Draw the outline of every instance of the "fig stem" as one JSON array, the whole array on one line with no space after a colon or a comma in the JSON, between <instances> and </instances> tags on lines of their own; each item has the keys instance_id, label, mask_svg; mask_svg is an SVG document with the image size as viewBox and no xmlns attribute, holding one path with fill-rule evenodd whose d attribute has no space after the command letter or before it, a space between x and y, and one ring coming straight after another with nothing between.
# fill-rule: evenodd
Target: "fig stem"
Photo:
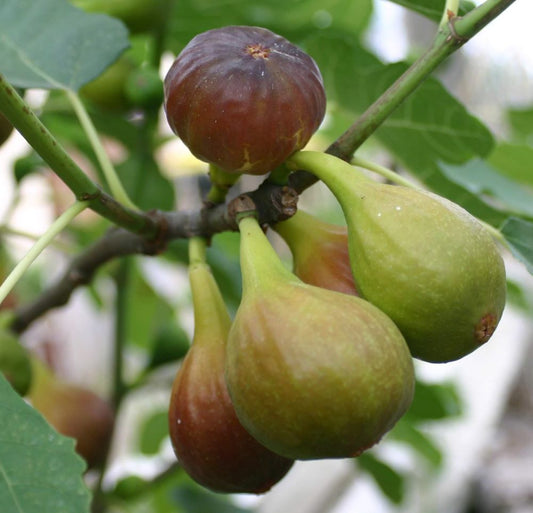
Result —
<instances>
[{"instance_id":1,"label":"fig stem","mask_svg":"<svg viewBox=\"0 0 533 513\"><path fill-rule=\"evenodd\" d=\"M191 237L188 243L189 263L191 266L197 264L206 264L206 240L201 237Z\"/></svg>"},{"instance_id":2,"label":"fig stem","mask_svg":"<svg viewBox=\"0 0 533 513\"><path fill-rule=\"evenodd\" d=\"M374 162L356 156L351 160L351 164L374 172L396 184L415 189L420 189L422 188L405 178L401 176L397 173L389 169Z\"/></svg>"},{"instance_id":3,"label":"fig stem","mask_svg":"<svg viewBox=\"0 0 533 513\"><path fill-rule=\"evenodd\" d=\"M206 197L207 201L212 204L219 204L224 203L227 195L230 189L239 179L241 175L237 173L230 174L217 166L210 164L209 167L209 176L211 183L211 187Z\"/></svg>"},{"instance_id":4,"label":"fig stem","mask_svg":"<svg viewBox=\"0 0 533 513\"><path fill-rule=\"evenodd\" d=\"M35 243L15 267L0 286L0 305L9 293L34 261L51 242L72 220L88 206L88 202L81 202L77 201L59 216L39 239Z\"/></svg>"},{"instance_id":5,"label":"fig stem","mask_svg":"<svg viewBox=\"0 0 533 513\"><path fill-rule=\"evenodd\" d=\"M299 281L297 277L290 272L283 264L262 229L256 217L248 215L238 219L240 234L241 232L240 257L243 285L243 293L253 293L258 290L264 291L264 287L268 287L275 282L279 281L280 277L286 280Z\"/></svg>"},{"instance_id":6,"label":"fig stem","mask_svg":"<svg viewBox=\"0 0 533 513\"><path fill-rule=\"evenodd\" d=\"M129 208L133 209L137 209L136 205L132 202L122 184L110 159L102 144L95 127L85 107L79 97L78 94L71 90L65 90L65 93L75 112L81 125L87 136L99 163L105 178L114 197L120 202Z\"/></svg>"}]
</instances>

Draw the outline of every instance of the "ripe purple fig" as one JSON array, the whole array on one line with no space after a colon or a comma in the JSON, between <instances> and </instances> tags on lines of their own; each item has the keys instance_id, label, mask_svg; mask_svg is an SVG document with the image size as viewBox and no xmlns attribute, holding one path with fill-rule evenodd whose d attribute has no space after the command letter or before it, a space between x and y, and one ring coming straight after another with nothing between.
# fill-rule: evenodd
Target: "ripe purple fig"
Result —
<instances>
[{"instance_id":1,"label":"ripe purple fig","mask_svg":"<svg viewBox=\"0 0 533 513\"><path fill-rule=\"evenodd\" d=\"M196 157L217 166L230 173L266 174L285 161L288 156L305 146L313 133L317 130L325 114L326 100L321 74L313 59L286 39L264 28L244 26L230 26L208 31L195 36L176 58L164 80L166 116L170 126Z\"/></svg>"},{"instance_id":2,"label":"ripe purple fig","mask_svg":"<svg viewBox=\"0 0 533 513\"><path fill-rule=\"evenodd\" d=\"M299 209L293 217L274 226L274 230L279 233L288 245L293 255L293 271L304 283L348 294L357 295L349 258L347 228L327 223Z\"/></svg>"},{"instance_id":3,"label":"ripe purple fig","mask_svg":"<svg viewBox=\"0 0 533 513\"><path fill-rule=\"evenodd\" d=\"M328 186L341 204L348 225L350 257L357 288L361 295L386 313L399 327L415 357L431 362L445 362L459 359L473 351L489 340L499 322L505 305L506 289L505 267L497 245L486 228L463 208L444 198L428 192L400 186L377 183L341 159L318 152L300 152L291 158L291 166L311 171Z\"/></svg>"},{"instance_id":4,"label":"ripe purple fig","mask_svg":"<svg viewBox=\"0 0 533 513\"><path fill-rule=\"evenodd\" d=\"M243 278L243 296L229 334L226 356L226 380L237 415L247 430L263 444L275 452L294 459L342 458L356 456L379 441L405 412L411 403L414 385L413 363L407 346L399 330L385 314L361 298L305 284L285 268L254 217L244 217L239 224L241 235L241 266Z\"/></svg>"},{"instance_id":5,"label":"ripe purple fig","mask_svg":"<svg viewBox=\"0 0 533 513\"><path fill-rule=\"evenodd\" d=\"M195 329L192 345L177 374L173 385L169 411L169 428L171 440L179 462L190 476L201 485L214 491L228 493L264 493L284 477L293 464L292 460L273 453L258 442L244 429L237 418L229 396L224 378L225 350L227 337L231 321L216 283L206 263L197 262L191 264L189 272L194 307Z\"/></svg>"},{"instance_id":6,"label":"ripe purple fig","mask_svg":"<svg viewBox=\"0 0 533 513\"><path fill-rule=\"evenodd\" d=\"M62 381L53 374L52 370L43 363L33 357L32 362L33 377L31 387L28 396L32 404L59 433L74 438L76 442L76 450L86 461L90 468L99 466L104 463L112 435L114 423L114 413L112 407L103 399L88 389Z\"/></svg>"}]
</instances>

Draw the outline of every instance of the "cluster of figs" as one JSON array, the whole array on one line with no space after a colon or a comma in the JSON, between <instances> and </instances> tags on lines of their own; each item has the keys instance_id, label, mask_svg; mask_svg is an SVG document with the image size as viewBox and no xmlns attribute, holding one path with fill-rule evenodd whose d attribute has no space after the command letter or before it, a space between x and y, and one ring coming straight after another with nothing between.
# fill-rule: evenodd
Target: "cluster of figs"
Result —
<instances>
[{"instance_id":1,"label":"cluster of figs","mask_svg":"<svg viewBox=\"0 0 533 513\"><path fill-rule=\"evenodd\" d=\"M301 151L323 120L327 103L320 71L312 58L282 37L260 27L231 26L197 34L176 58L165 79L165 109L169 125L197 157L225 173L265 175L281 164L313 173L331 190L343 209L346 227L330 225L303 211L272 227L285 239L293 255L292 273L280 259L252 210L238 215L243 289L241 303L232 320L202 252L191 252L189 272L194 310L195 330L192 345L177 373L171 395L169 413L170 436L179 462L195 481L217 492L262 494L286 475L295 460L355 457L378 442L408 409L413 398L414 378L413 358L431 362L447 362L460 359L490 339L504 310L506 288L505 267L497 246L484 226L461 207L437 195L419 189L379 183L341 159L321 152Z\"/></svg>"}]
</instances>

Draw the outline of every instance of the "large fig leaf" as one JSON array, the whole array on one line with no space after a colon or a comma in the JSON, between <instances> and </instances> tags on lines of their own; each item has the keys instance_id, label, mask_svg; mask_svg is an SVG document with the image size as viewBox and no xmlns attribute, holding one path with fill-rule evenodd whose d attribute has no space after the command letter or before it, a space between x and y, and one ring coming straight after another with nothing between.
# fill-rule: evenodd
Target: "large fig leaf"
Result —
<instances>
[{"instance_id":1,"label":"large fig leaf","mask_svg":"<svg viewBox=\"0 0 533 513\"><path fill-rule=\"evenodd\" d=\"M30 406L17 394L0 373L0 510L4 513L41 513L45 512L64 513L88 513L90 506L90 494L83 482L82 475L85 469L85 463L74 451L74 440L63 436L54 431L40 414Z\"/></svg>"},{"instance_id":2,"label":"large fig leaf","mask_svg":"<svg viewBox=\"0 0 533 513\"><path fill-rule=\"evenodd\" d=\"M488 161L498 172L512 180L533 188L533 174L531 171L531 165L533 161L533 147L529 145L508 143L502 142L496 146L494 150L489 157ZM533 115L531 120L532 132L533 130Z\"/></svg>"},{"instance_id":3,"label":"large fig leaf","mask_svg":"<svg viewBox=\"0 0 533 513\"><path fill-rule=\"evenodd\" d=\"M445 5L445 0L389 0L391 1L405 7L429 18L435 21L439 21L442 17ZM466 0L461 0L460 3L459 15L463 15L476 6L472 1Z\"/></svg>"},{"instance_id":4,"label":"large fig leaf","mask_svg":"<svg viewBox=\"0 0 533 513\"><path fill-rule=\"evenodd\" d=\"M117 58L128 45L128 32L122 22L101 14L88 14L74 7L65 0L1 0L0 5L0 55L1 71L9 82L18 87L25 88L66 89L76 90L97 76L111 63Z\"/></svg>"}]
</instances>

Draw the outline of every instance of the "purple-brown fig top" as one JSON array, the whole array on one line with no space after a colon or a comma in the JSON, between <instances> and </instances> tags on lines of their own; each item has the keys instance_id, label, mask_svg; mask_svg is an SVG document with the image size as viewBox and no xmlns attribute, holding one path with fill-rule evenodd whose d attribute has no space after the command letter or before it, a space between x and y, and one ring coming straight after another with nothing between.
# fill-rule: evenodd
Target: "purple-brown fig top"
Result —
<instances>
[{"instance_id":1,"label":"purple-brown fig top","mask_svg":"<svg viewBox=\"0 0 533 513\"><path fill-rule=\"evenodd\" d=\"M165 110L170 127L183 141L197 158L215 165L230 173L266 174L286 160L291 154L305 146L325 115L326 99L321 73L313 59L300 49L282 37L264 28L244 26L229 26L208 31L195 36L177 57L165 78Z\"/></svg>"}]
</instances>

